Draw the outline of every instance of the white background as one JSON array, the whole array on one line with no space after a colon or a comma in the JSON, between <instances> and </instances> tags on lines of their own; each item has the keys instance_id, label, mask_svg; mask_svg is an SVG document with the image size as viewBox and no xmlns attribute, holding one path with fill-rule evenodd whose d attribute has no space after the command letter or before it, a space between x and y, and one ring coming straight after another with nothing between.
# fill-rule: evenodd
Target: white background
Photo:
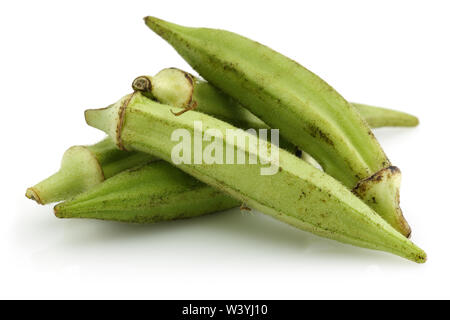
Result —
<instances>
[{"instance_id":1,"label":"white background","mask_svg":"<svg viewBox=\"0 0 450 320\"><path fill-rule=\"evenodd\" d=\"M450 88L450 1L150 1L2 1L0 5L1 178L0 263L0 298L256 298L287 299L310 298L450 298L449 213L449 166ZM25 189L55 171L65 149L72 145L94 143L103 137L102 133L84 124L83 109L106 106L130 91L130 84L136 75L155 73L165 67L190 68L174 50L145 26L142 17L151 15L186 25L222 28L237 32L259 41L293 58L325 79L349 100L399 109L419 116L421 123L417 129L376 129L376 134L393 163L401 168L403 175L401 198L404 212L413 229L413 240L427 251L430 260L423 266L387 254L358 248L319 238L280 223L258 213L241 213L237 210L191 220L140 226L96 221L59 220L53 216L52 206L39 206L24 197Z\"/></svg>"}]
</instances>

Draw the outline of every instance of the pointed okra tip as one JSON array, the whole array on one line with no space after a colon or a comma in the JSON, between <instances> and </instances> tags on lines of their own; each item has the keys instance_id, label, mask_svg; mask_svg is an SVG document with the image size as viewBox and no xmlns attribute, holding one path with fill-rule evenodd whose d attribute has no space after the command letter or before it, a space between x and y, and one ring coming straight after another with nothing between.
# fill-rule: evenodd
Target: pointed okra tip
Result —
<instances>
[{"instance_id":1,"label":"pointed okra tip","mask_svg":"<svg viewBox=\"0 0 450 320\"><path fill-rule=\"evenodd\" d=\"M71 218L77 218L77 214L70 212L73 210L70 210L70 203L68 209L66 205L71 202L63 202L58 204L53 207L54 216L60 219Z\"/></svg>"},{"instance_id":2,"label":"pointed okra tip","mask_svg":"<svg viewBox=\"0 0 450 320\"><path fill-rule=\"evenodd\" d=\"M399 204L400 203L399 194L401 179L401 173L398 167L390 166L380 170L371 176L359 182L353 190L354 193L379 214L382 218L403 235L408 238L411 236L411 229L403 214Z\"/></svg>"},{"instance_id":3,"label":"pointed okra tip","mask_svg":"<svg viewBox=\"0 0 450 320\"><path fill-rule=\"evenodd\" d=\"M147 26L154 31L159 34L160 33L156 30L159 30L163 24L167 22L166 21L159 19L155 17L150 16L146 16L145 18L144 16L144 21Z\"/></svg>"},{"instance_id":4,"label":"pointed okra tip","mask_svg":"<svg viewBox=\"0 0 450 320\"><path fill-rule=\"evenodd\" d=\"M415 127L419 125L420 123L419 118L411 114L405 114L405 118L404 123L405 121L405 126Z\"/></svg>"},{"instance_id":5,"label":"pointed okra tip","mask_svg":"<svg viewBox=\"0 0 450 320\"><path fill-rule=\"evenodd\" d=\"M162 23L166 22L165 21L161 19L151 16L146 16L145 18L144 16L144 21L149 27L155 25Z\"/></svg>"},{"instance_id":6,"label":"pointed okra tip","mask_svg":"<svg viewBox=\"0 0 450 320\"><path fill-rule=\"evenodd\" d=\"M172 34L176 31L181 31L189 28L178 25L158 18L150 16L148 16L144 18L144 20L145 24L152 30L163 38L167 40L168 39L170 34Z\"/></svg>"},{"instance_id":7,"label":"pointed okra tip","mask_svg":"<svg viewBox=\"0 0 450 320\"><path fill-rule=\"evenodd\" d=\"M415 127L419 125L419 119L415 116L411 114L400 111L357 103L352 103L358 111L369 124L373 128L385 127L389 126L394 127Z\"/></svg>"},{"instance_id":8,"label":"pointed okra tip","mask_svg":"<svg viewBox=\"0 0 450 320\"><path fill-rule=\"evenodd\" d=\"M394 232L398 235L395 236L397 240L391 241L393 240L389 240L385 243L393 246L389 249L387 251L414 262L420 264L424 264L427 260L427 256L426 252L410 240L403 236L399 232Z\"/></svg>"},{"instance_id":9,"label":"pointed okra tip","mask_svg":"<svg viewBox=\"0 0 450 320\"><path fill-rule=\"evenodd\" d=\"M416 251L413 257L411 257L411 260L419 264L424 264L427 260L427 256L426 252L418 247L416 247Z\"/></svg>"},{"instance_id":10,"label":"pointed okra tip","mask_svg":"<svg viewBox=\"0 0 450 320\"><path fill-rule=\"evenodd\" d=\"M418 260L417 262L422 264L426 262L427 260L427 256L426 252L422 250L422 254L420 255L419 256Z\"/></svg>"}]
</instances>

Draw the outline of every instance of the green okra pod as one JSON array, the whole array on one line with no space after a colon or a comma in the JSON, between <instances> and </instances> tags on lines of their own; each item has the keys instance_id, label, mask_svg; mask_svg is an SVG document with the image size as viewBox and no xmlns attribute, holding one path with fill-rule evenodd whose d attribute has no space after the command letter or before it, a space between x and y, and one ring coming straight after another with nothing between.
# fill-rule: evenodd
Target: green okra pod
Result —
<instances>
[{"instance_id":1,"label":"green okra pod","mask_svg":"<svg viewBox=\"0 0 450 320\"><path fill-rule=\"evenodd\" d=\"M367 124L355 108L322 79L296 62L273 50L257 42L228 31L205 28L191 28L178 25L153 17L145 17L146 25L172 45L181 56L207 81L233 98L272 128L279 129L282 137L308 153L319 162L324 171L339 180L357 195L395 228L406 236L410 236L411 230L403 215L399 205L399 184L401 175L399 170L392 171L390 162Z\"/></svg>"},{"instance_id":2,"label":"green okra pod","mask_svg":"<svg viewBox=\"0 0 450 320\"><path fill-rule=\"evenodd\" d=\"M222 192L199 181L164 161L157 161L142 165L122 172L100 184L68 201L56 205L54 209L56 216L60 218L85 218L137 223L152 223L162 221L193 217L232 208L240 205L239 201Z\"/></svg>"},{"instance_id":3,"label":"green okra pod","mask_svg":"<svg viewBox=\"0 0 450 320\"><path fill-rule=\"evenodd\" d=\"M327 238L367 248L386 251L420 263L426 262L426 254L392 227L338 181L288 152L273 145L268 142L264 142L271 154L278 154L278 170L272 175L262 175L262 170L267 167L267 159L272 165L275 161L251 147L262 143L257 137L236 128L227 123L207 115L194 111L187 112L177 117L171 111L179 112L183 110L154 102L136 91L107 108L86 111L85 116L88 124L106 132L121 149L145 152L172 163L173 151L179 144L171 138L175 130L181 130L192 137L213 135L209 129L214 129L214 143L233 150L233 154L243 153L249 159L253 158L259 160L255 163L233 164L186 162L178 163L177 167L201 181L229 194L236 199L275 218L299 228ZM200 150L203 154L211 150L209 145L201 146ZM235 137L244 139L247 143L243 145L235 141ZM230 130L235 133L231 137L226 134ZM203 126L197 127L199 121ZM195 153L189 157L196 157Z\"/></svg>"}]
</instances>

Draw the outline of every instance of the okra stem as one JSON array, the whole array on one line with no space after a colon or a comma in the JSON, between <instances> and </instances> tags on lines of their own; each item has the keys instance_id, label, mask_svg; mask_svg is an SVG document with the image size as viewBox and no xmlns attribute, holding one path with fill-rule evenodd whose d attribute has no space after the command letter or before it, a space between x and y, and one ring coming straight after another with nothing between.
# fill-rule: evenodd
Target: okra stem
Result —
<instances>
[{"instance_id":1,"label":"okra stem","mask_svg":"<svg viewBox=\"0 0 450 320\"><path fill-rule=\"evenodd\" d=\"M64 153L59 171L48 178L27 189L26 196L40 204L46 204L69 199L78 194L89 189L121 171L155 159L156 158L144 153L134 152L127 153L119 150L111 140L108 138L94 145L88 146L74 146L70 148Z\"/></svg>"}]
</instances>

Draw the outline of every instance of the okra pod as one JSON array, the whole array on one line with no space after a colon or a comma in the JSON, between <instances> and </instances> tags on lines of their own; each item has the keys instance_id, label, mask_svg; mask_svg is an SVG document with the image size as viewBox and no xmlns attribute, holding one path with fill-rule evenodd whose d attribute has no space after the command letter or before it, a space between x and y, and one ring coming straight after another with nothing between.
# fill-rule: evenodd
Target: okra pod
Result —
<instances>
[{"instance_id":1,"label":"okra pod","mask_svg":"<svg viewBox=\"0 0 450 320\"><path fill-rule=\"evenodd\" d=\"M367 124L355 108L322 79L296 62L261 44L231 32L216 29L183 27L154 17L145 17L146 25L172 45L181 56L207 81L235 99L272 128L277 128L285 139L308 153L319 162L324 171L339 180L356 194L395 228L406 236L410 236L411 230L402 213L399 204L400 170L391 170L392 165Z\"/></svg>"},{"instance_id":2,"label":"okra pod","mask_svg":"<svg viewBox=\"0 0 450 320\"><path fill-rule=\"evenodd\" d=\"M161 221L188 218L215 212L239 206L239 201L218 190L199 181L164 161L157 161L142 165L122 172L100 184L68 201L56 205L54 209L56 216L60 218L85 218L137 223L152 223Z\"/></svg>"},{"instance_id":3,"label":"okra pod","mask_svg":"<svg viewBox=\"0 0 450 320\"><path fill-rule=\"evenodd\" d=\"M261 141L255 136L238 129L227 123L202 113L193 110L176 117L170 110L180 112L184 109L167 106L148 99L137 91L107 108L85 111L85 117L88 124L106 132L122 150L146 152L173 164L172 153L179 144L171 138L175 129L194 137L194 151L196 135L214 137L215 144L234 151L233 155L243 153L246 159L257 159L256 164L230 164L195 162L182 162L177 164L178 168L201 181L229 194L234 198L260 211L303 230L328 238L362 247L386 251L420 263L426 262L426 253L393 228L338 181L286 151L264 141L271 154L278 154L278 169L274 175L262 175L262 170L267 168L267 159L273 164L272 159L251 147L261 145ZM210 145L200 145L201 154L211 152ZM235 142L235 137L246 140L245 146ZM231 137L227 134L228 130L234 133ZM187 155L196 158L195 152Z\"/></svg>"}]
</instances>

